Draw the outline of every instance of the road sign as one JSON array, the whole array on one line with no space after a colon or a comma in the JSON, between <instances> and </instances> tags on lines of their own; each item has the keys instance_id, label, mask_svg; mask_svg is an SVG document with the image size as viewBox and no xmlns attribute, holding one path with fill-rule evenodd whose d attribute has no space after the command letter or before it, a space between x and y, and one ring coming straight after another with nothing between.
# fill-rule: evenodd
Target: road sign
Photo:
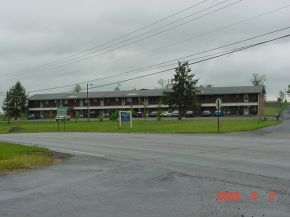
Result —
<instances>
[{"instance_id":1,"label":"road sign","mask_svg":"<svg viewBox=\"0 0 290 218\"><path fill-rule=\"evenodd\" d=\"M129 121L130 121L130 112L124 111L122 111L121 114L121 120L122 122Z\"/></svg>"},{"instance_id":2,"label":"road sign","mask_svg":"<svg viewBox=\"0 0 290 218\"><path fill-rule=\"evenodd\" d=\"M217 116L218 124L217 122L218 131L219 133L220 129L220 121L219 123L220 115L220 110L222 106L222 102L220 98L217 98L216 101L216 109L218 110L217 113L218 113Z\"/></svg>"},{"instance_id":3,"label":"road sign","mask_svg":"<svg viewBox=\"0 0 290 218\"><path fill-rule=\"evenodd\" d=\"M66 116L67 114L67 107L58 107L57 110L57 116Z\"/></svg>"},{"instance_id":4,"label":"road sign","mask_svg":"<svg viewBox=\"0 0 290 218\"><path fill-rule=\"evenodd\" d=\"M220 110L222 106L222 102L220 98L216 99L216 109L219 110Z\"/></svg>"},{"instance_id":5,"label":"road sign","mask_svg":"<svg viewBox=\"0 0 290 218\"><path fill-rule=\"evenodd\" d=\"M132 129L132 115L131 111L119 111L119 125L121 128L122 122L130 121L130 126Z\"/></svg>"}]
</instances>

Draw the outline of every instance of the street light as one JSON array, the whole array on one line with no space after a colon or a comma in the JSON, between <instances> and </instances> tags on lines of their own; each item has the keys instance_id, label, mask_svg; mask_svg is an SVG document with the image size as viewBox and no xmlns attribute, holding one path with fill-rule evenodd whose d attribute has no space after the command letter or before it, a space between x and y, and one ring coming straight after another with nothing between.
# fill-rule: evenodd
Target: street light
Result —
<instances>
[{"instance_id":1,"label":"street light","mask_svg":"<svg viewBox=\"0 0 290 218\"><path fill-rule=\"evenodd\" d=\"M89 94L88 90L89 88L89 84L90 86L94 85L92 84L87 83L87 97L86 95L87 99L87 120L89 123L90 119L90 112L89 105L90 105L89 101L89 97L88 93Z\"/></svg>"}]
</instances>

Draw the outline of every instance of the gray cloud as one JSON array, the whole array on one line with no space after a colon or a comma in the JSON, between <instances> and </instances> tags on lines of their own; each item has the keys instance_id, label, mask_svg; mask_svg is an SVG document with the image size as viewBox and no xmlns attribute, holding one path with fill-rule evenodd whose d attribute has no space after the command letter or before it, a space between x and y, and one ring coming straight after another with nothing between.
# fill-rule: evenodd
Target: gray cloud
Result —
<instances>
[{"instance_id":1,"label":"gray cloud","mask_svg":"<svg viewBox=\"0 0 290 218\"><path fill-rule=\"evenodd\" d=\"M78 83L124 72L192 54L288 26L290 18L289 7L271 14L237 24L223 29L218 29L289 4L288 0L245 0L230 7L213 14L206 16L145 40L114 50L101 50L111 43L90 52L94 57L60 67L52 67L47 70L40 68L36 70L26 70L31 67L43 65L78 53L92 47L96 46L149 24L201 1L181 0L138 0L123 0L119 1L111 0L42 0L0 0L0 82L1 92L6 92L18 79L30 91L59 86ZM248 85L252 73L257 72L266 75L268 79L266 83L269 98L276 98L277 93L287 87L290 82L289 73L290 63L288 59L290 51L289 39L284 39L276 42L192 66L192 70L200 80L200 84L212 84L216 86ZM174 72L170 71L153 76L120 84L122 89L141 88L153 88L158 86L156 81L160 78L169 79ZM164 29L163 24L175 21L223 0L208 1L150 29ZM97 86L116 81L130 78L168 68L164 67L157 69L152 69L142 73L136 73L92 82ZM252 41L253 43L290 32L288 30L277 34ZM209 11L205 11L182 21L187 21L199 16L204 15ZM112 90L115 85L109 85L95 90ZM65 88L51 91L69 91L73 88ZM119 41L115 41L115 45L120 46ZM236 1L229 0L225 5ZM150 36L149 32L142 37ZM135 32L131 37L139 35ZM100 53L92 53L99 49Z\"/></svg>"}]
</instances>

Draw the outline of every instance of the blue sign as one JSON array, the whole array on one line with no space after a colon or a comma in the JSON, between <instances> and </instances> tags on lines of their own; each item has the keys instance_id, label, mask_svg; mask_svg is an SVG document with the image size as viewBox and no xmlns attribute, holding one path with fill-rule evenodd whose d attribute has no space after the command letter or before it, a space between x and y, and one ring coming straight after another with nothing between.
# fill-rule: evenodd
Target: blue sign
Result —
<instances>
[{"instance_id":1,"label":"blue sign","mask_svg":"<svg viewBox=\"0 0 290 218\"><path fill-rule=\"evenodd\" d=\"M130 126L132 129L132 118L131 111L119 111L119 127L123 126L122 125L122 121L125 122L130 121Z\"/></svg>"},{"instance_id":2,"label":"blue sign","mask_svg":"<svg viewBox=\"0 0 290 218\"><path fill-rule=\"evenodd\" d=\"M126 121L130 121L130 112L126 112L125 111L121 112L121 121L125 122Z\"/></svg>"}]
</instances>

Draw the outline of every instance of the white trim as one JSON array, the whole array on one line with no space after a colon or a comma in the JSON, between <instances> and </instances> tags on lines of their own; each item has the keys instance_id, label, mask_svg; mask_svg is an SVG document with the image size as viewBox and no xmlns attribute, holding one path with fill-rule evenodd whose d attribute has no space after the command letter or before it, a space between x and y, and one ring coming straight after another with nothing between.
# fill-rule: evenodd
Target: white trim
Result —
<instances>
[{"instance_id":1,"label":"white trim","mask_svg":"<svg viewBox=\"0 0 290 218\"><path fill-rule=\"evenodd\" d=\"M119 105L117 106L90 106L89 109L92 110L96 109L100 110L105 109L130 109L131 107L131 105L127 105L121 106L123 105ZM57 111L57 109L56 107L52 107L50 108L45 107L41 108L29 108L29 111L48 111L52 110ZM165 105L148 105L145 107L150 108L156 108L160 107L162 108L166 108L169 106ZM87 109L86 105L85 107L72 107L74 111L75 110L87 110ZM145 106L143 105L132 105L132 108L137 109L141 109Z\"/></svg>"},{"instance_id":2,"label":"white trim","mask_svg":"<svg viewBox=\"0 0 290 218\"><path fill-rule=\"evenodd\" d=\"M51 149L51 150L60 151L64 151L70 153L75 153L87 155L93 156L104 157L105 155L94 153L85 152L74 150L60 148L54 147L45 147Z\"/></svg>"},{"instance_id":3,"label":"white trim","mask_svg":"<svg viewBox=\"0 0 290 218\"><path fill-rule=\"evenodd\" d=\"M42 108L30 108L27 110L32 111L48 111L52 110L57 111L57 108L55 107L48 108L44 107Z\"/></svg>"},{"instance_id":4,"label":"white trim","mask_svg":"<svg viewBox=\"0 0 290 218\"><path fill-rule=\"evenodd\" d=\"M223 103L222 106L224 107L239 106L258 106L258 102L238 102L236 103ZM205 103L201 104L201 107L214 107L217 105L214 103Z\"/></svg>"}]
</instances>

